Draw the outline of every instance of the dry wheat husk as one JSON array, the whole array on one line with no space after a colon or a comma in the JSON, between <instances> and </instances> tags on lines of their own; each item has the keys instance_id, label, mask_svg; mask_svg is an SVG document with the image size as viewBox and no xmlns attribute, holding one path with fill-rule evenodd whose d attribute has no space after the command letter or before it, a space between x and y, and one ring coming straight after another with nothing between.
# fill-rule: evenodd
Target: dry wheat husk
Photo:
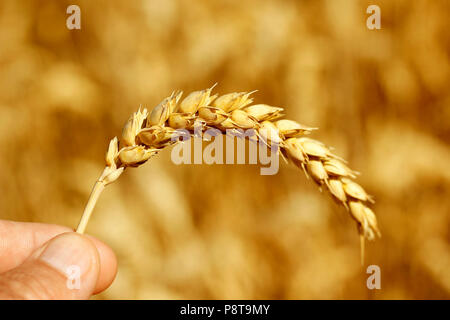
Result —
<instances>
[{"instance_id":1,"label":"dry wheat husk","mask_svg":"<svg viewBox=\"0 0 450 320\"><path fill-rule=\"evenodd\" d=\"M331 196L347 210L356 222L361 237L371 240L380 235L376 217L368 204L374 201L354 179L358 173L352 170L323 143L305 136L317 128L308 127L291 120L279 119L284 109L263 104L252 105L251 92L230 93L221 96L211 95L213 87L191 93L181 101L182 92L175 92L164 100L149 113L146 109L140 109L131 116L124 126L121 139L112 138L106 156L106 168L97 183L98 187L93 190L95 205L98 190L116 180L126 167L138 167L164 148L178 142L172 139L178 129L187 129L192 134L196 125L203 129L215 128L223 131L229 129L255 129L258 139L262 139L269 148L274 143L278 144L283 156L306 173L320 188L328 191ZM84 217L77 231L83 232L93 207L89 202Z\"/></svg>"}]
</instances>

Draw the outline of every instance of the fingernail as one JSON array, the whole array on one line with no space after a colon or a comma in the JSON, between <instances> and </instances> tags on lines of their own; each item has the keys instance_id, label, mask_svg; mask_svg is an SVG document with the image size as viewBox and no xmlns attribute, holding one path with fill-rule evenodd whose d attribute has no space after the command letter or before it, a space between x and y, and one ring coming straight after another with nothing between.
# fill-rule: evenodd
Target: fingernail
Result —
<instances>
[{"instance_id":1,"label":"fingernail","mask_svg":"<svg viewBox=\"0 0 450 320\"><path fill-rule=\"evenodd\" d=\"M49 242L39 257L39 259L65 275L75 268L79 271L81 275L88 273L95 262L97 253L94 245L89 242L89 240L75 233L66 233L56 237Z\"/></svg>"}]
</instances>

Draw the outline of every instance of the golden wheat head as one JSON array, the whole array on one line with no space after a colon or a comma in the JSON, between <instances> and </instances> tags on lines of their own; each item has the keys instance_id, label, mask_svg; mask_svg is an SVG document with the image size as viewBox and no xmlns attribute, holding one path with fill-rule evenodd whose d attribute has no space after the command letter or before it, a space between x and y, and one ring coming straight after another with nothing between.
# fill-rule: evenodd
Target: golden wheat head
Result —
<instances>
[{"instance_id":1,"label":"golden wheat head","mask_svg":"<svg viewBox=\"0 0 450 320\"><path fill-rule=\"evenodd\" d=\"M281 119L283 110L282 108L262 104L250 105L254 101L250 96L252 92L231 93L220 96L211 94L214 86L207 89L190 93L187 97L180 101L182 93L177 91L165 99L149 113L146 109L140 109L131 116L124 126L121 139L112 138L106 156L106 167L93 190L93 204L86 209L77 232L83 232L98 195L106 185L116 180L126 167L138 167L164 148L179 141L173 137L177 134L177 129L184 129L193 134L195 126L200 126L202 130L213 128L223 131L232 130L255 129L255 139L261 139L268 148L276 144L283 157L304 171L321 189L325 188L335 200L345 207L357 224L361 239L374 239L376 235L380 235L375 214L367 205L374 201L355 180L357 173L349 168L344 160L333 154L325 144L305 136L316 128L307 127L291 120Z\"/></svg>"}]
</instances>

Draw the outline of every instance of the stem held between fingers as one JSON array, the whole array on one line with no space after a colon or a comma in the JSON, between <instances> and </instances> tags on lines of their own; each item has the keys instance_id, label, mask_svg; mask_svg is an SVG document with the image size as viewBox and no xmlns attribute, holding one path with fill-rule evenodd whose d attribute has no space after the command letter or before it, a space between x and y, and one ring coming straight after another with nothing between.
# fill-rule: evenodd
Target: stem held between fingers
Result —
<instances>
[{"instance_id":1,"label":"stem held between fingers","mask_svg":"<svg viewBox=\"0 0 450 320\"><path fill-rule=\"evenodd\" d=\"M87 203L80 221L76 230L77 233L83 234L86 228L93 210L99 197L101 193L105 187L105 183L102 181L97 181L94 186L91 192L89 199Z\"/></svg>"}]
</instances>

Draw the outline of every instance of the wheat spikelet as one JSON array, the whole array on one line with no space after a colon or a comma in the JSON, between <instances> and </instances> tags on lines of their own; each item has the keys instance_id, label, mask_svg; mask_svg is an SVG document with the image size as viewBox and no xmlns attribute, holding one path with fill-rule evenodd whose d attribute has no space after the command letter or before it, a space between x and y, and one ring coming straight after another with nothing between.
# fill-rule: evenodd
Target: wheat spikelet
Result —
<instances>
[{"instance_id":1,"label":"wheat spikelet","mask_svg":"<svg viewBox=\"0 0 450 320\"><path fill-rule=\"evenodd\" d=\"M371 240L380 234L375 215L367 204L374 201L354 179L358 173L348 168L345 161L333 154L327 146L320 142L304 136L317 128L306 127L292 120L280 119L284 109L263 104L252 105L251 92L230 93L220 96L211 94L214 86L208 89L193 92L180 102L182 92L175 92L164 100L149 113L146 109L140 109L131 116L124 126L120 142L116 137L111 140L106 156L106 167L93 190L77 231L83 233L98 196L105 186L116 180L126 167L138 167L164 148L178 142L173 138L177 133L176 129L186 129L193 135L194 127L198 126L203 130L214 128L223 131L230 130L255 129L257 139L261 139L269 148L276 143L283 156L301 169L322 189L326 189L334 199L345 207L356 222L363 242L364 238Z\"/></svg>"}]
</instances>

